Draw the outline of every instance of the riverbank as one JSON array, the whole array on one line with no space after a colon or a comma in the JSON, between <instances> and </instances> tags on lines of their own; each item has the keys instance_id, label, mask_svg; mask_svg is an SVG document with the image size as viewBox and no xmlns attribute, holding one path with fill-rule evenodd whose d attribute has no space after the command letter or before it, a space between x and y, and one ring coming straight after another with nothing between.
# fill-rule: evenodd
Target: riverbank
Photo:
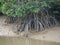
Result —
<instances>
[{"instance_id":1,"label":"riverbank","mask_svg":"<svg viewBox=\"0 0 60 45\"><path fill-rule=\"evenodd\" d=\"M21 44L21 45L24 45L26 43L26 39L28 40L29 45L44 45L45 44L45 45L60 45L60 26L54 27L53 28L50 28L45 30L46 31L38 32L36 33L36 32L34 32L30 34L28 38L26 38L24 37L24 38L23 37L20 37L20 35L18 35L17 33L13 32L17 30L17 28L16 28L16 24L7 24L3 22L5 21L6 17L5 16L2 16L0 17L0 45L5 45L6 44L6 45L9 45L10 44L10 45L20 45ZM15 43L17 43L15 44ZM14 43L14 44L13 43ZM24 43L24 44L23 43ZM31 44L30 44L31 43Z\"/></svg>"}]
</instances>

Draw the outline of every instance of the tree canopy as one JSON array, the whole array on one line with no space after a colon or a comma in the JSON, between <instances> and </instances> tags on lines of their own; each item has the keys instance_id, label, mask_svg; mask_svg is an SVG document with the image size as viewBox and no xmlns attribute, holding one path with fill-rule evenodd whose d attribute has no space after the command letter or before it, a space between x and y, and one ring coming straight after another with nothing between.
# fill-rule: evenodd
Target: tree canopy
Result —
<instances>
[{"instance_id":1,"label":"tree canopy","mask_svg":"<svg viewBox=\"0 0 60 45\"><path fill-rule=\"evenodd\" d=\"M41 8L47 8L45 7L50 8L51 8L50 3L52 2L56 3L60 5L60 0L0 0L0 11L3 13L9 15L7 16L11 16L16 17L16 16L23 17L32 13L38 13L39 12Z\"/></svg>"}]
</instances>

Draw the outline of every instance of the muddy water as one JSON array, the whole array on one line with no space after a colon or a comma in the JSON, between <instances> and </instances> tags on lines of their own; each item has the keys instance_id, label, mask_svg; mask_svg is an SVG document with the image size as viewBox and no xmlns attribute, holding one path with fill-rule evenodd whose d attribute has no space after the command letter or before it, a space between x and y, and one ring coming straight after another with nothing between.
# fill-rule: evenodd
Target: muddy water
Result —
<instances>
[{"instance_id":1,"label":"muddy water","mask_svg":"<svg viewBox=\"0 0 60 45\"><path fill-rule=\"evenodd\" d=\"M15 37L0 37L0 45L60 45L60 43L52 42L44 41L32 39L25 38Z\"/></svg>"}]
</instances>

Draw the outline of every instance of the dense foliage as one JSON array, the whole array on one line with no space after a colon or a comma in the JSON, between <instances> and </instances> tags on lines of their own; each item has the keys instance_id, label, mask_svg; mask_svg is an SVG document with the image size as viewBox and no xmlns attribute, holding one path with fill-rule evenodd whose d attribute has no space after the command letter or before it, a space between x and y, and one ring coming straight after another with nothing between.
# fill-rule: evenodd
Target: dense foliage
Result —
<instances>
[{"instance_id":1,"label":"dense foliage","mask_svg":"<svg viewBox=\"0 0 60 45\"><path fill-rule=\"evenodd\" d=\"M51 8L51 6L49 4L52 2L60 3L60 0L47 0L49 1L45 0L0 0L0 4L1 8L0 6L0 11L4 12L3 13L8 15L9 16L14 16L12 17L21 16L19 17L23 16L23 17L27 15L30 15L32 13L38 13L40 11L41 7L44 8L49 7L47 8Z\"/></svg>"},{"instance_id":2,"label":"dense foliage","mask_svg":"<svg viewBox=\"0 0 60 45\"><path fill-rule=\"evenodd\" d=\"M24 16L31 12L36 12L37 13L39 9L37 6L38 5L33 4L35 3L31 4L32 2L29 0L24 0L26 1L20 0L22 1L18 0L13 0L15 1L11 0L4 1L6 0L3 1L5 2L1 1L3 3L1 7L2 7L2 10L1 10L3 13L8 15L16 17L14 16Z\"/></svg>"}]
</instances>

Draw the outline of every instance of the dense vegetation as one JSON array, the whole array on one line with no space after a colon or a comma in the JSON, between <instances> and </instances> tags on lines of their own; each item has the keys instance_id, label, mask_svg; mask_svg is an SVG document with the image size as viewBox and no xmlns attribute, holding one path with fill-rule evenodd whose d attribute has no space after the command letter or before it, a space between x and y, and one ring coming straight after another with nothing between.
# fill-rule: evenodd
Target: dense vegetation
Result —
<instances>
[{"instance_id":1,"label":"dense vegetation","mask_svg":"<svg viewBox=\"0 0 60 45\"><path fill-rule=\"evenodd\" d=\"M0 12L1 12L6 15L7 15L9 19L12 19L8 22L12 23L10 22L15 22L17 19L19 24L18 27L18 31L24 31L25 27L29 26L28 27L28 30L32 30L33 29L37 31L44 30L45 28L49 28L49 27L57 25L57 22L54 16L55 14L60 12L60 7L58 6L58 8L56 8L54 9L57 9L55 10L54 10L53 6L54 7L55 4L55 7L56 7L57 4L58 5L60 5L60 0L0 0Z\"/></svg>"}]
</instances>

